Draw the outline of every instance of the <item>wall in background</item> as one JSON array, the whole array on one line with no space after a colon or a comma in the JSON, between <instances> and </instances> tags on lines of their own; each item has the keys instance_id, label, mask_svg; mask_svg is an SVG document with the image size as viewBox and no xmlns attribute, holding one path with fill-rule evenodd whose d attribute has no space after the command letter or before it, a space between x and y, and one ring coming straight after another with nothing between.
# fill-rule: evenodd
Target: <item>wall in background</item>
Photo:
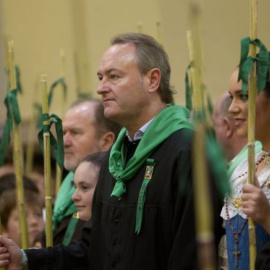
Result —
<instances>
[{"instance_id":1,"label":"wall in background","mask_svg":"<svg viewBox=\"0 0 270 270\"><path fill-rule=\"evenodd\" d=\"M189 0L118 0L114 1L84 0L49 0L45 1L31 0L0 0L1 30L6 32L9 38L14 40L15 54L15 60L21 70L21 77L24 93L19 98L22 116L26 120L32 113L32 102L40 100L38 77L40 73L48 74L48 86L62 74L60 55L60 50L64 50L65 58L65 64L64 73L67 79L69 89L65 107L75 100L78 87L83 91L95 93L98 83L96 72L99 60L104 50L109 47L109 42L112 37L117 34L130 31L142 32L160 39L170 58L172 70L172 84L177 92L176 99L176 104L185 104L184 95L184 83L185 69L189 63L186 32L190 28L189 15ZM249 0L226 0L203 0L202 6L201 31L202 35L204 58L204 79L211 97L214 101L219 94L227 89L229 76L239 61L240 49L240 39L249 35ZM270 17L268 13L270 6L270 0L259 0L258 36L270 49L270 37L269 33ZM3 55L3 37L1 34L0 57L0 73L1 87L0 102L2 102L5 94ZM59 106L60 90L55 95L51 111L61 115L62 111ZM1 105L0 122L4 120L5 111ZM157 21L161 22L160 29L160 34L158 34ZM77 68L74 62L78 63Z\"/></svg>"}]
</instances>

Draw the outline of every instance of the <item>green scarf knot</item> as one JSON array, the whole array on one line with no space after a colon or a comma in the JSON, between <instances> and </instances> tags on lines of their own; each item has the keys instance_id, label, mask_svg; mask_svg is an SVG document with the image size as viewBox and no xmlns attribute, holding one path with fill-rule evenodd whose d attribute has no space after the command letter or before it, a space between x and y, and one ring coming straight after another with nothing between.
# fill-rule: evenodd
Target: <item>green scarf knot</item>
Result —
<instances>
[{"instance_id":1,"label":"green scarf knot","mask_svg":"<svg viewBox=\"0 0 270 270\"><path fill-rule=\"evenodd\" d=\"M126 186L122 179L120 177L118 181L117 179L115 186L111 195L111 196L115 196L119 198L120 197L126 192Z\"/></svg>"},{"instance_id":2,"label":"green scarf knot","mask_svg":"<svg viewBox=\"0 0 270 270\"><path fill-rule=\"evenodd\" d=\"M248 87L248 79L254 62L256 61L259 63L257 71L257 78L258 92L261 92L265 87L267 75L267 72L269 68L269 54L267 49L263 43L258 39L252 40L248 37L241 39L241 57L239 67L239 72L238 81L242 80L242 89L245 93L246 92ZM258 57L252 57L248 56L249 51L249 47L250 43L255 45L259 48L259 52Z\"/></svg>"},{"instance_id":3,"label":"green scarf knot","mask_svg":"<svg viewBox=\"0 0 270 270\"><path fill-rule=\"evenodd\" d=\"M48 114L42 114L42 119L44 124L44 121L49 121L49 125L44 125L43 123L42 129L39 131L38 136L40 147L43 153L44 149L43 148L43 133L47 133L46 132L50 134L50 143L53 150L53 154L58 164L61 169L63 168L64 158L63 134L62 125L62 121L57 115L53 114L49 116ZM56 133L57 137L57 140L51 132L50 129L53 123L54 124L55 124Z\"/></svg>"},{"instance_id":4,"label":"green scarf knot","mask_svg":"<svg viewBox=\"0 0 270 270\"><path fill-rule=\"evenodd\" d=\"M140 142L134 154L124 168L125 160L123 140L126 135L126 129L122 128L117 139L112 148L109 160L109 170L112 176L116 179L116 183L112 192L111 196L121 197L126 191L125 186L125 182L133 177L145 162L146 160L162 142L172 134L178 130L185 128L193 129L193 125L188 120L189 114L189 110L181 106L172 105L165 108L155 117L147 129Z\"/></svg>"},{"instance_id":5,"label":"green scarf knot","mask_svg":"<svg viewBox=\"0 0 270 270\"><path fill-rule=\"evenodd\" d=\"M3 130L3 134L1 139L0 148L0 166L2 166L3 165L6 154L7 149L10 141L10 134L13 129L13 123L17 126L20 124L21 120L20 112L18 103L17 99L17 95L18 89L14 89L10 91L9 90L5 98L4 103L7 110L7 114L5 124Z\"/></svg>"}]
</instances>

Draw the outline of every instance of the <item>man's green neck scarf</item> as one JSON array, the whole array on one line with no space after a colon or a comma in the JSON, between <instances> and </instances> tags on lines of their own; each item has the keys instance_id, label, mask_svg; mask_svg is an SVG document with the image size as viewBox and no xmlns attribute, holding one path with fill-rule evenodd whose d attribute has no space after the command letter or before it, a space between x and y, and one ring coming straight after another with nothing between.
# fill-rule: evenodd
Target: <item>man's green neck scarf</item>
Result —
<instances>
[{"instance_id":1,"label":"man's green neck scarf","mask_svg":"<svg viewBox=\"0 0 270 270\"><path fill-rule=\"evenodd\" d=\"M52 220L53 222L53 230L57 229L56 228L57 223L61 223L63 219L67 216L71 215L76 212L77 212L77 208L72 199L72 196L74 192L75 188L72 184L71 184L74 178L74 174L73 172L69 172L69 173L66 177L61 185L59 192L58 192L54 207Z\"/></svg>"},{"instance_id":2,"label":"man's green neck scarf","mask_svg":"<svg viewBox=\"0 0 270 270\"><path fill-rule=\"evenodd\" d=\"M128 162L124 169L125 159L123 140L126 135L126 128L122 129L111 151L109 161L109 170L112 176L117 180L111 196L121 197L126 191L125 182L133 177L145 162L146 160L160 144L174 132L183 128L188 128L192 129L192 124L188 120L189 112L186 108L179 106L169 106L161 111L153 120L147 129L140 142L132 158Z\"/></svg>"},{"instance_id":3,"label":"man's green neck scarf","mask_svg":"<svg viewBox=\"0 0 270 270\"><path fill-rule=\"evenodd\" d=\"M123 140L126 135L126 128L122 129L111 151L109 161L109 170L111 174L116 180L116 182L113 190L111 196L121 197L126 191L126 186L125 182L133 177L139 170L149 157L162 142L175 132L183 128L193 129L193 125L188 120L189 114L189 110L181 106L173 106L169 106L163 109L153 120L144 134L134 154L127 163L124 168L125 160L125 152Z\"/></svg>"}]
</instances>

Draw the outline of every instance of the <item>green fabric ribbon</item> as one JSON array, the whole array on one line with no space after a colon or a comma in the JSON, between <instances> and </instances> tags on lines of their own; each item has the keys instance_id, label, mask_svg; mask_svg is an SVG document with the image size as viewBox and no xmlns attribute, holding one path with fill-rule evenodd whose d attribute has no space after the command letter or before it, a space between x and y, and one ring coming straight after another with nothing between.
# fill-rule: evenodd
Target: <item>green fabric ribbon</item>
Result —
<instances>
[{"instance_id":1,"label":"green fabric ribbon","mask_svg":"<svg viewBox=\"0 0 270 270\"><path fill-rule=\"evenodd\" d=\"M207 108L210 116L212 116L213 112L213 104L210 96L208 93L207 98Z\"/></svg>"},{"instance_id":2,"label":"green fabric ribbon","mask_svg":"<svg viewBox=\"0 0 270 270\"><path fill-rule=\"evenodd\" d=\"M42 114L43 124L45 120L46 121L49 121L49 125L43 125L42 129L39 131L38 136L40 146L42 150L42 152L44 151L43 146L43 133L47 132L48 133L50 134L50 144L52 148L53 152L53 154L58 164L61 169L63 168L64 155L63 138L62 122L61 120L57 115L53 114L49 116L48 114ZM56 133L57 137L57 141L56 139L53 135L50 130L52 124L55 124Z\"/></svg>"},{"instance_id":3,"label":"green fabric ribbon","mask_svg":"<svg viewBox=\"0 0 270 270\"><path fill-rule=\"evenodd\" d=\"M257 86L259 94L264 88L266 83L267 72L269 68L269 54L267 49L262 42L258 39L252 40L248 37L241 39L241 55L239 67L239 72L238 81L242 80L242 89L245 93L246 92L248 87L248 79L254 62L258 60L257 79ZM259 48L259 52L258 57L253 58L253 57L248 56L249 51L249 47L250 43L255 45Z\"/></svg>"},{"instance_id":4,"label":"green fabric ribbon","mask_svg":"<svg viewBox=\"0 0 270 270\"><path fill-rule=\"evenodd\" d=\"M53 230L55 231L57 224L61 223L64 218L77 212L77 208L72 199L72 196L75 190L75 186L73 185L72 184L74 177L74 173L70 171L63 181L58 192L54 206L52 219L53 225Z\"/></svg>"},{"instance_id":5,"label":"green fabric ribbon","mask_svg":"<svg viewBox=\"0 0 270 270\"><path fill-rule=\"evenodd\" d=\"M206 86L203 84L202 83L201 90L202 90L201 93L200 99L203 100L204 100L204 95L206 95L206 105L203 101L201 110L193 110L193 116L192 114L193 122L195 123L199 121L206 121L207 117L207 115L211 116L213 113L213 105L209 94L206 93Z\"/></svg>"},{"instance_id":6,"label":"green fabric ribbon","mask_svg":"<svg viewBox=\"0 0 270 270\"><path fill-rule=\"evenodd\" d=\"M64 100L66 100L67 92L67 85L65 81L65 78L63 77L61 77L58 79L51 85L50 90L48 96L48 103L49 107L51 106L54 90L58 85L62 85L63 89L64 96Z\"/></svg>"},{"instance_id":7,"label":"green fabric ribbon","mask_svg":"<svg viewBox=\"0 0 270 270\"><path fill-rule=\"evenodd\" d=\"M215 136L213 131L209 129L206 133L206 151L210 166L213 173L217 188L222 196L226 194L230 194L230 187L227 175L227 162L224 157L223 152L223 150L216 140Z\"/></svg>"},{"instance_id":8,"label":"green fabric ribbon","mask_svg":"<svg viewBox=\"0 0 270 270\"><path fill-rule=\"evenodd\" d=\"M64 237L62 244L65 246L67 246L71 241L77 226L78 222L79 219L72 216L70 220L65 234Z\"/></svg>"},{"instance_id":9,"label":"green fabric ribbon","mask_svg":"<svg viewBox=\"0 0 270 270\"><path fill-rule=\"evenodd\" d=\"M192 67L194 66L194 62L192 61L188 66L186 69L185 76L185 97L187 110L188 108L191 112L193 107L192 103L192 99L193 91L192 83L189 82L189 79L188 72L191 68Z\"/></svg>"},{"instance_id":10,"label":"green fabric ribbon","mask_svg":"<svg viewBox=\"0 0 270 270\"><path fill-rule=\"evenodd\" d=\"M16 83L16 87L19 93L20 91L21 95L23 91L22 92L22 88L20 76L20 70L18 65L15 65L15 69Z\"/></svg>"},{"instance_id":11,"label":"green fabric ribbon","mask_svg":"<svg viewBox=\"0 0 270 270\"><path fill-rule=\"evenodd\" d=\"M15 126L17 126L20 124L21 120L20 112L18 103L17 99L17 95L18 89L13 89L15 90L8 91L8 92L5 98L4 103L7 110L7 115L4 127L0 145L0 166L2 166L4 162L7 150L10 140L10 134L13 129L13 119L14 121Z\"/></svg>"},{"instance_id":12,"label":"green fabric ribbon","mask_svg":"<svg viewBox=\"0 0 270 270\"><path fill-rule=\"evenodd\" d=\"M43 125L42 109L42 105L36 102L33 103L33 107L36 111L37 109L37 122L36 127L39 129L41 129Z\"/></svg>"},{"instance_id":13,"label":"green fabric ribbon","mask_svg":"<svg viewBox=\"0 0 270 270\"><path fill-rule=\"evenodd\" d=\"M147 159L146 162L146 170L143 182L141 187L140 190L138 198L136 214L136 218L135 233L138 234L140 233L142 222L143 217L143 213L144 205L146 197L146 193L149 182L150 183L154 169L155 161L154 159Z\"/></svg>"},{"instance_id":14,"label":"green fabric ribbon","mask_svg":"<svg viewBox=\"0 0 270 270\"><path fill-rule=\"evenodd\" d=\"M123 139L126 135L126 129L122 128L118 137L111 150L109 161L109 170L111 174L116 180L116 182L113 190L111 196L121 197L126 191L126 187L125 182L133 177L145 162L146 160L163 141L176 131L185 128L193 129L193 125L188 120L189 112L185 107L173 105L175 106L169 106L162 110L153 120L147 129L140 142L134 154L124 168L125 161Z\"/></svg>"}]
</instances>

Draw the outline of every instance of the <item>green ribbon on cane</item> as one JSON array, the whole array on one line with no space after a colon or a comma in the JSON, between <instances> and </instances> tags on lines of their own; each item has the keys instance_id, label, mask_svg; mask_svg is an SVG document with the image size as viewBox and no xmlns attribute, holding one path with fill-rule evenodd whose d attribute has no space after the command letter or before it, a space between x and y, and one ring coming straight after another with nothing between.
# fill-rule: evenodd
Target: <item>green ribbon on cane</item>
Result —
<instances>
[{"instance_id":1,"label":"green ribbon on cane","mask_svg":"<svg viewBox=\"0 0 270 270\"><path fill-rule=\"evenodd\" d=\"M36 102L33 103L33 107L37 112L37 120L36 127L39 129L41 129L43 125L42 110L42 105Z\"/></svg>"},{"instance_id":2,"label":"green ribbon on cane","mask_svg":"<svg viewBox=\"0 0 270 270\"><path fill-rule=\"evenodd\" d=\"M67 85L65 81L65 78L63 77L61 77L58 79L51 85L50 90L48 96L48 105L50 108L50 104L51 106L53 96L54 90L58 85L62 85L63 89L64 96L64 100L66 99L67 93Z\"/></svg>"},{"instance_id":3,"label":"green ribbon on cane","mask_svg":"<svg viewBox=\"0 0 270 270\"><path fill-rule=\"evenodd\" d=\"M248 79L254 62L257 61L259 64L257 70L257 83L258 93L259 93L265 88L267 72L269 68L269 54L267 49L263 43L258 39L252 40L248 37L241 39L241 57L239 67L239 72L238 81L242 80L242 89L244 93L247 91L248 87ZM255 46L259 48L259 53L257 57L254 57L248 56L249 50L249 45L252 44L257 45Z\"/></svg>"},{"instance_id":4,"label":"green ribbon on cane","mask_svg":"<svg viewBox=\"0 0 270 270\"><path fill-rule=\"evenodd\" d=\"M22 92L22 87L20 77L20 70L18 65L15 65L15 70L16 82L16 86L19 93L20 91L21 95L23 91Z\"/></svg>"},{"instance_id":5,"label":"green ribbon on cane","mask_svg":"<svg viewBox=\"0 0 270 270\"><path fill-rule=\"evenodd\" d=\"M186 108L192 111L193 106L192 101L193 90L192 83L189 82L189 80L188 71L194 66L194 62L192 61L188 66L186 69L185 76L185 94L186 104Z\"/></svg>"},{"instance_id":6,"label":"green ribbon on cane","mask_svg":"<svg viewBox=\"0 0 270 270\"><path fill-rule=\"evenodd\" d=\"M53 114L52 115L46 114L42 114L43 123L46 121L49 121L49 125L44 125L44 123L41 130L40 130L38 134L38 138L41 150L44 152L43 143L43 133L49 133L50 135L50 144L52 148L53 152L53 154L58 164L61 169L63 168L64 157L63 142L63 138L62 121L57 115ZM50 129L53 124L55 124L56 133L57 137L57 141L56 139L51 132Z\"/></svg>"},{"instance_id":7,"label":"green ribbon on cane","mask_svg":"<svg viewBox=\"0 0 270 270\"><path fill-rule=\"evenodd\" d=\"M17 99L17 95L18 89L14 89L10 91L9 90L5 98L4 103L7 110L7 115L5 124L3 130L3 134L1 139L0 148L0 166L2 166L3 165L6 154L7 149L10 141L10 134L13 129L13 121L14 119L14 123L17 127L20 124L21 120L20 112L18 103Z\"/></svg>"}]
</instances>

